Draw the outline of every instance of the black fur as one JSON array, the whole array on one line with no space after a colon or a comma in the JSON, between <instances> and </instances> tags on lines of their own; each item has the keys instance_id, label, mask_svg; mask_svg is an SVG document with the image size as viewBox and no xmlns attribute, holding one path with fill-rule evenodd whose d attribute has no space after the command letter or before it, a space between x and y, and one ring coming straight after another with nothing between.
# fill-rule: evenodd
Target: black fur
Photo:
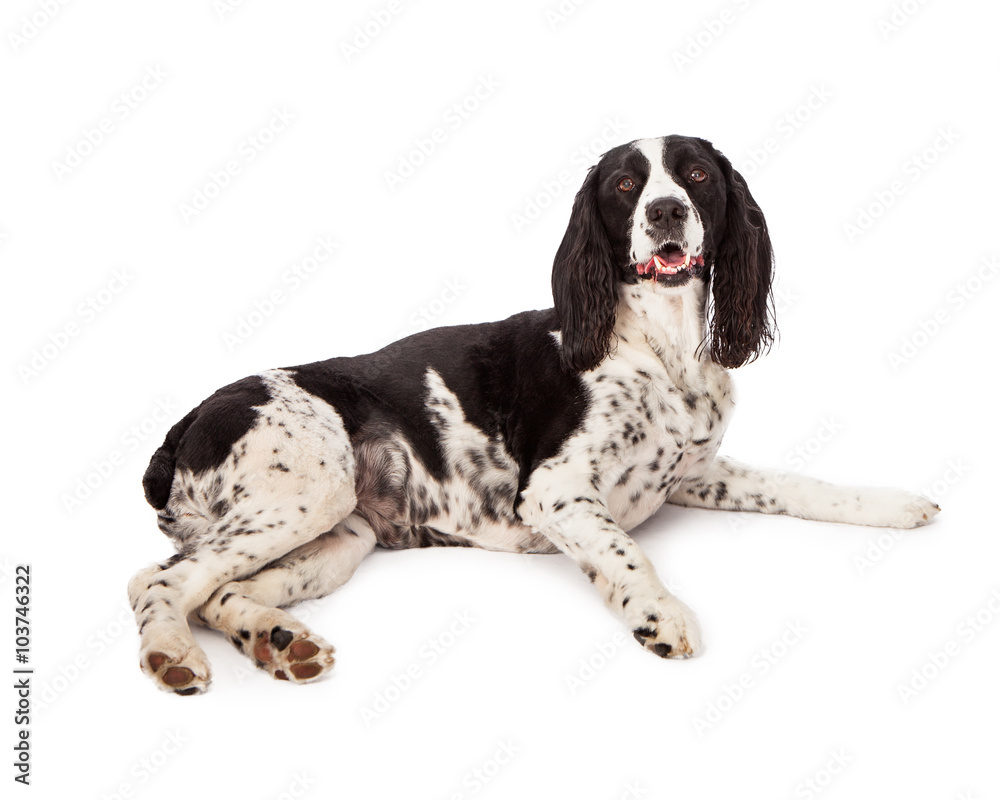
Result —
<instances>
[{"instance_id":1,"label":"black fur","mask_svg":"<svg viewBox=\"0 0 1000 800\"><path fill-rule=\"evenodd\" d=\"M232 445L249 431L258 417L254 407L265 404L270 397L260 377L250 375L217 391L170 429L163 444L153 455L142 480L146 501L157 510L164 509L169 499L175 468L186 468L197 474L219 466L229 456Z\"/></svg>"}]
</instances>

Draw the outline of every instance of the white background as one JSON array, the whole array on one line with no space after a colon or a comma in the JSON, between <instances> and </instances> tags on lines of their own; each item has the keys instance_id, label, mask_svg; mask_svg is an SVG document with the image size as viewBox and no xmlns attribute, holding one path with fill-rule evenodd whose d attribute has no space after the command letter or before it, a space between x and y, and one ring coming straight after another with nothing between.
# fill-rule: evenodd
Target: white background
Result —
<instances>
[{"instance_id":1,"label":"white background","mask_svg":"<svg viewBox=\"0 0 1000 800\"><path fill-rule=\"evenodd\" d=\"M995 3L929 2L894 11L889 2L611 3L473 3L401 0L380 31L371 16L387 3L135 2L48 3L16 0L2 10L0 200L5 402L2 606L12 608L15 564L32 565L33 791L40 796L168 798L213 793L236 797L649 797L1000 798L997 752L1000 556L994 515L996 286L998 97ZM707 651L693 662L660 661L634 643L569 559L444 549L374 554L346 587L300 613L339 651L333 675L305 688L270 680L214 633L196 631L215 668L211 692L189 699L160 693L140 674L124 586L136 570L171 553L139 488L146 461L171 424L220 385L265 368L370 351L423 325L483 321L550 305L549 268L586 166L620 142L672 132L708 137L744 172L772 230L777 260L780 342L769 356L735 373L740 402L723 451L750 463L796 469L840 483L895 485L931 494L944 509L932 525L897 538L883 530L667 507L635 533L663 577L701 618ZM287 276L327 235L341 246L298 286ZM11 782L16 694L6 689L3 781ZM211 183L230 160L240 169L221 191ZM184 218L199 191L213 195L206 208ZM422 160L417 146L438 128L440 140ZM915 668L932 676L907 699ZM400 183L386 176L421 160ZM283 302L252 315L278 289Z\"/></svg>"}]
</instances>

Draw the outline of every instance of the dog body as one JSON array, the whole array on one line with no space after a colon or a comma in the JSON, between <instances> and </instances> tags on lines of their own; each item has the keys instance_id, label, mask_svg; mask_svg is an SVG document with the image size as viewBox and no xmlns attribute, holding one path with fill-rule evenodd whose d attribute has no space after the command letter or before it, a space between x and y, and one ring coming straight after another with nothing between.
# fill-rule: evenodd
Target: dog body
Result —
<instances>
[{"instance_id":1,"label":"dog body","mask_svg":"<svg viewBox=\"0 0 1000 800\"><path fill-rule=\"evenodd\" d=\"M279 607L326 594L343 584L371 549L450 545L533 553L563 552L573 558L644 647L663 657L688 657L701 647L694 614L664 588L652 565L626 533L668 501L686 505L791 514L807 518L906 527L926 521L937 508L923 498L896 490L847 488L743 467L716 456L733 407L728 369L754 358L770 341L771 248L762 214L730 163L702 139L667 137L634 142L612 150L591 170L575 202L570 224L553 266L554 309L521 313L501 322L434 329L406 338L374 354L267 371L221 389L173 427L149 464L143 487L178 555L138 573L128 587L142 636L141 665L161 689L191 695L207 688L210 670L187 625L188 614L227 634L239 649L277 678L305 683L322 675L333 664L332 647Z\"/></svg>"}]
</instances>

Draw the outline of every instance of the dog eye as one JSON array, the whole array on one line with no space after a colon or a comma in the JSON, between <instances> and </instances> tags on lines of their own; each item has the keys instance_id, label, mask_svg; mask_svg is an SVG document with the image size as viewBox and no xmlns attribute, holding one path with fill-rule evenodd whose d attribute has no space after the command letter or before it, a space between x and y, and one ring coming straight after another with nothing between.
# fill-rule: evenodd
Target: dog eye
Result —
<instances>
[{"instance_id":1,"label":"dog eye","mask_svg":"<svg viewBox=\"0 0 1000 800\"><path fill-rule=\"evenodd\" d=\"M690 173L690 177L693 181L697 182L701 182L708 178L708 174L703 169L699 168L693 168Z\"/></svg>"},{"instance_id":2,"label":"dog eye","mask_svg":"<svg viewBox=\"0 0 1000 800\"><path fill-rule=\"evenodd\" d=\"M619 181L617 188L621 191L626 192L630 191L634 188L634 184L631 179L626 177Z\"/></svg>"}]
</instances>

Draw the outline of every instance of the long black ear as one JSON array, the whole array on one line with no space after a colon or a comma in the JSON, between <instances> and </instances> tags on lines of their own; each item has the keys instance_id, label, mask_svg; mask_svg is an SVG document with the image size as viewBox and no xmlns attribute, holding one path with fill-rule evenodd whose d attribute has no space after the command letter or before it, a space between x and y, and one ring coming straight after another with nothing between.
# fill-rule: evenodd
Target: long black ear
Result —
<instances>
[{"instance_id":1,"label":"long black ear","mask_svg":"<svg viewBox=\"0 0 1000 800\"><path fill-rule=\"evenodd\" d=\"M561 359L563 368L568 371L586 371L597 365L609 352L617 302L617 286L611 246L599 215L598 202L598 167L592 167L575 199L568 227L555 257L552 275L552 286L555 308L561 323L562 340Z\"/></svg>"},{"instance_id":2,"label":"long black ear","mask_svg":"<svg viewBox=\"0 0 1000 800\"><path fill-rule=\"evenodd\" d=\"M717 246L713 271L713 311L710 326L710 353L714 361L727 368L735 368L750 362L769 349L774 337L773 304L771 300L773 257L770 239L762 211L749 192L746 182L725 157L716 151L728 184L725 226L722 237Z\"/></svg>"}]
</instances>

